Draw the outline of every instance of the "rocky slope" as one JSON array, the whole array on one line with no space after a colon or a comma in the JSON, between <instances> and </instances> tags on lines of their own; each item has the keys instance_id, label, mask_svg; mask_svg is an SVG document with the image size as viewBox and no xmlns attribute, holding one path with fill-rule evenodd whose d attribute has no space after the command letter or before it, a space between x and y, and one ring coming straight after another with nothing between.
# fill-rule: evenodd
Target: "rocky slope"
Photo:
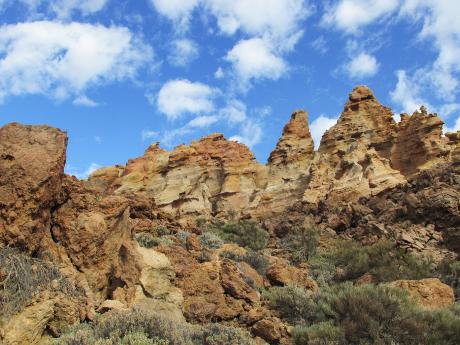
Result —
<instances>
[{"instance_id":1,"label":"rocky slope","mask_svg":"<svg viewBox=\"0 0 460 345\"><path fill-rule=\"evenodd\" d=\"M0 248L13 247L32 257L50 260L57 266L64 280L71 282L79 293L66 304L59 303L63 294L59 289L47 288L33 295L26 308L12 317L0 320L0 339L8 344L39 343L43 336L58 335L59 329L82 320L93 320L95 313L137 307L162 311L177 320L199 323L217 321L244 327L272 344L289 343L289 328L263 303L258 288L273 286L297 285L312 291L319 289L305 265L294 266L283 257L278 241L300 224L315 224L321 231L323 241L340 236L357 239L362 243L374 243L381 239L390 239L413 251L432 253L436 261L460 253L460 132L442 136L443 121L423 108L411 116L403 114L399 123L395 122L391 109L382 106L367 87L361 86L353 90L337 123L323 135L319 149L315 151L308 125L308 114L302 110L294 112L266 165L259 164L247 147L214 134L167 152L158 143L151 145L142 157L130 160L126 165L103 168L93 173L86 182L64 174L67 138L66 133L46 126L7 125L0 129ZM271 233L269 249L264 255L268 263L265 278L243 261L236 262L220 255L223 251L232 257L246 256L246 249L226 244L208 251L196 237L204 230L196 224L198 219L255 219ZM153 249L141 248L134 239L135 234L158 233L164 228L178 235ZM419 284L400 282L401 286L419 291ZM430 290L442 291L448 304L451 297L444 286ZM189 232L182 243L179 236L184 229ZM0 266L0 283L5 275Z\"/></svg>"}]
</instances>

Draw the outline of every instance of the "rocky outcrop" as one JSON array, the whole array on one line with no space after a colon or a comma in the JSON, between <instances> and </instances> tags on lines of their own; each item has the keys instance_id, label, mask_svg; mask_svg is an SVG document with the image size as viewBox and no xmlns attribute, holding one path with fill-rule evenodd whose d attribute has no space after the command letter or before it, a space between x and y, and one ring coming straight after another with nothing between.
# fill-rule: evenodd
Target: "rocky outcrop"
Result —
<instances>
[{"instance_id":1,"label":"rocky outcrop","mask_svg":"<svg viewBox=\"0 0 460 345\"><path fill-rule=\"evenodd\" d=\"M402 289L408 292L409 295L416 300L418 304L428 309L439 309L451 307L455 303L454 293L451 287L442 283L439 279L424 279L420 280L401 280L390 283L389 285L395 287Z\"/></svg>"},{"instance_id":2,"label":"rocky outcrop","mask_svg":"<svg viewBox=\"0 0 460 345\"><path fill-rule=\"evenodd\" d=\"M51 210L58 205L60 196L66 158L67 135L60 130L46 126L27 126L13 123L0 128L0 243L19 247L30 252L38 250L50 237Z\"/></svg>"},{"instance_id":3,"label":"rocky outcrop","mask_svg":"<svg viewBox=\"0 0 460 345\"><path fill-rule=\"evenodd\" d=\"M391 164L393 168L399 171L405 176L410 176L422 169L427 169L441 163L447 162L450 149L447 146L447 138L442 137L442 130L444 123L436 114L429 114L426 109L423 107L411 116L404 114L401 115L401 120L398 124L397 133L394 144L391 151Z\"/></svg>"}]
</instances>

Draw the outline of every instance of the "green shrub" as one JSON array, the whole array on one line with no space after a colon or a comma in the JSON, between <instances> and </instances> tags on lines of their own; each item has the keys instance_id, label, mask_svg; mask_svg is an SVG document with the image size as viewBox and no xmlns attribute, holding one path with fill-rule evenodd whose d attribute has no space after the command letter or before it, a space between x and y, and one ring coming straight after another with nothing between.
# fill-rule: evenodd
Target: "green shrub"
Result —
<instances>
[{"instance_id":1,"label":"green shrub","mask_svg":"<svg viewBox=\"0 0 460 345\"><path fill-rule=\"evenodd\" d=\"M336 326L331 322L319 322L321 323L314 324L310 326L298 326L294 327L292 334L293 340L296 345L338 345L345 344L345 336L342 328Z\"/></svg>"},{"instance_id":2,"label":"green shrub","mask_svg":"<svg viewBox=\"0 0 460 345\"><path fill-rule=\"evenodd\" d=\"M201 235L198 238L202 246L202 247L210 249L217 249L221 247L224 243L224 242L220 237L213 233L209 232L206 232Z\"/></svg>"},{"instance_id":3,"label":"green shrub","mask_svg":"<svg viewBox=\"0 0 460 345\"><path fill-rule=\"evenodd\" d=\"M409 298L405 291L382 285L367 285L355 286L350 283L344 283L322 292L317 301L316 321L332 321L337 326L342 328L347 344L421 344L427 331L428 325L424 321L423 314Z\"/></svg>"},{"instance_id":4,"label":"green shrub","mask_svg":"<svg viewBox=\"0 0 460 345\"><path fill-rule=\"evenodd\" d=\"M253 341L247 333L235 328L217 325L198 326L172 320L150 311L142 310L135 310L127 312L116 312L100 318L93 324L80 325L69 329L67 333L51 343L55 345L149 345L222 345L226 344L245 345L254 345Z\"/></svg>"},{"instance_id":5,"label":"green shrub","mask_svg":"<svg viewBox=\"0 0 460 345\"><path fill-rule=\"evenodd\" d=\"M241 256L241 255L234 252L228 251L224 251L219 254L219 257L231 260L237 262L243 261L244 256Z\"/></svg>"},{"instance_id":6,"label":"green shrub","mask_svg":"<svg viewBox=\"0 0 460 345\"><path fill-rule=\"evenodd\" d=\"M279 312L282 318L292 323L305 323L315 319L316 309L316 305L312 298L312 295L302 288L295 286L287 286L283 287L273 287L268 290L263 292L263 298L266 300L269 307Z\"/></svg>"},{"instance_id":7,"label":"green shrub","mask_svg":"<svg viewBox=\"0 0 460 345\"><path fill-rule=\"evenodd\" d=\"M459 343L460 335L460 304L455 304L452 308L439 310L438 311L428 312L428 316L427 321L430 326L426 343L428 344L445 345L456 345Z\"/></svg>"},{"instance_id":8,"label":"green shrub","mask_svg":"<svg viewBox=\"0 0 460 345\"><path fill-rule=\"evenodd\" d=\"M156 228L155 231L158 237L159 236L166 236L171 234L171 232L168 228L161 226L160 226Z\"/></svg>"},{"instance_id":9,"label":"green shrub","mask_svg":"<svg viewBox=\"0 0 460 345\"><path fill-rule=\"evenodd\" d=\"M147 248L152 248L157 244L153 235L149 233L136 233L135 236L134 235L136 241L138 242L140 246Z\"/></svg>"},{"instance_id":10,"label":"green shrub","mask_svg":"<svg viewBox=\"0 0 460 345\"><path fill-rule=\"evenodd\" d=\"M261 250L267 245L269 238L268 232L260 227L255 221L247 220L243 220L239 222L217 223L212 225L209 229L226 242L233 242L243 247L248 247L254 250Z\"/></svg>"},{"instance_id":11,"label":"green shrub","mask_svg":"<svg viewBox=\"0 0 460 345\"><path fill-rule=\"evenodd\" d=\"M436 270L440 279L446 284L450 286L454 290L456 298L460 298L460 261L452 259L444 259L438 266Z\"/></svg>"},{"instance_id":12,"label":"green shrub","mask_svg":"<svg viewBox=\"0 0 460 345\"><path fill-rule=\"evenodd\" d=\"M190 232L184 231L179 231L176 235L176 236L184 247L186 246L186 243L187 239L191 234Z\"/></svg>"},{"instance_id":13,"label":"green shrub","mask_svg":"<svg viewBox=\"0 0 460 345\"><path fill-rule=\"evenodd\" d=\"M209 345L255 345L255 343L247 332L241 330L236 328L223 326L218 324L212 324L205 327L203 333L203 342L198 344Z\"/></svg>"},{"instance_id":14,"label":"green shrub","mask_svg":"<svg viewBox=\"0 0 460 345\"><path fill-rule=\"evenodd\" d=\"M336 244L336 248L328 251L323 250L318 253L308 261L311 275L320 283L329 283L333 280L342 281L355 280L367 273L371 274L375 283L388 282L401 279L411 279L416 280L433 276L432 264L430 260L419 257L399 247L395 244L387 241L382 241L370 246L365 246L357 242L351 241L341 241ZM336 275L338 269L342 274Z\"/></svg>"},{"instance_id":15,"label":"green shrub","mask_svg":"<svg viewBox=\"0 0 460 345\"><path fill-rule=\"evenodd\" d=\"M61 274L58 268L55 264L46 261L33 258L10 247L5 247L0 249L0 308L3 316L5 317L20 311L28 305L39 293L52 288L54 292L61 292L70 297L79 297L84 293Z\"/></svg>"},{"instance_id":16,"label":"green shrub","mask_svg":"<svg viewBox=\"0 0 460 345\"><path fill-rule=\"evenodd\" d=\"M268 268L268 262L266 258L262 255L261 255L254 251L250 250L248 250L245 256L243 256L241 261L243 261L250 265L253 268L262 276L266 276L267 266Z\"/></svg>"},{"instance_id":17,"label":"green shrub","mask_svg":"<svg viewBox=\"0 0 460 345\"><path fill-rule=\"evenodd\" d=\"M147 248L151 248L156 247L162 245L169 245L173 244L173 243L172 239L167 237L168 236L162 237L154 237L152 234L148 233L137 233L139 234L135 234L135 239L139 244L141 246Z\"/></svg>"},{"instance_id":18,"label":"green shrub","mask_svg":"<svg viewBox=\"0 0 460 345\"><path fill-rule=\"evenodd\" d=\"M318 230L312 227L297 227L283 239L284 243L284 247L291 253L291 260L294 264L298 264L306 261L316 254L317 249L319 241L319 234Z\"/></svg>"}]
</instances>

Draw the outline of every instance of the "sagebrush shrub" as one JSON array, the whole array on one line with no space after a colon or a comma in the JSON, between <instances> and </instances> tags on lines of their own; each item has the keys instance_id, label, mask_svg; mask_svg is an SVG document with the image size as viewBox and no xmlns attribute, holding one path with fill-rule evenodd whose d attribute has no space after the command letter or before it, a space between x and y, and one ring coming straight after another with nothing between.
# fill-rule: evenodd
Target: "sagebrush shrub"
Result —
<instances>
[{"instance_id":1,"label":"sagebrush shrub","mask_svg":"<svg viewBox=\"0 0 460 345\"><path fill-rule=\"evenodd\" d=\"M54 291L63 293L70 297L79 297L84 293L61 274L57 266L51 262L46 261L33 258L26 254L22 253L15 249L8 247L0 248L0 270L1 274L0 283L0 308L2 316L6 317L20 311L25 307L41 292L52 288Z\"/></svg>"},{"instance_id":2,"label":"sagebrush shrub","mask_svg":"<svg viewBox=\"0 0 460 345\"><path fill-rule=\"evenodd\" d=\"M217 249L221 247L224 243L224 242L220 237L213 233L209 232L206 232L199 236L198 237L198 238L202 246L202 247L210 249Z\"/></svg>"},{"instance_id":3,"label":"sagebrush shrub","mask_svg":"<svg viewBox=\"0 0 460 345\"><path fill-rule=\"evenodd\" d=\"M297 227L291 230L291 231L283 240L284 247L291 253L291 260L294 264L298 264L306 261L316 254L319 242L319 233L317 229L311 226L309 227Z\"/></svg>"},{"instance_id":4,"label":"sagebrush shrub","mask_svg":"<svg viewBox=\"0 0 460 345\"><path fill-rule=\"evenodd\" d=\"M247 220L243 220L238 222L220 223L213 224L210 228L211 231L216 234L226 242L233 242L243 247L247 247L256 250L260 250L266 247L269 239L269 235L267 231L261 228L255 221Z\"/></svg>"},{"instance_id":5,"label":"sagebrush shrub","mask_svg":"<svg viewBox=\"0 0 460 345\"><path fill-rule=\"evenodd\" d=\"M301 325L294 327L292 334L293 340L296 345L341 345L346 345L344 332L342 328L334 325L332 322L328 321L329 322L322 322L309 326Z\"/></svg>"},{"instance_id":6,"label":"sagebrush shrub","mask_svg":"<svg viewBox=\"0 0 460 345\"><path fill-rule=\"evenodd\" d=\"M152 311L134 309L136 310L121 312L114 312L97 320L95 323L76 326L71 328L59 338L52 342L56 345L87 345L91 344L104 345L222 345L226 344L243 345L254 345L252 338L245 332L241 330L216 324L201 326L193 325L175 320L168 319L167 316L157 314Z\"/></svg>"}]
</instances>

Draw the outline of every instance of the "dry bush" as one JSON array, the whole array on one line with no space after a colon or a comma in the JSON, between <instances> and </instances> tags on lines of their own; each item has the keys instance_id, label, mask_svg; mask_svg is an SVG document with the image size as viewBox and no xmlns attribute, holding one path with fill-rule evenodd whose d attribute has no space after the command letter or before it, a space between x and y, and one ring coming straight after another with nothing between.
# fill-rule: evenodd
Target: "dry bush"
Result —
<instances>
[{"instance_id":1,"label":"dry bush","mask_svg":"<svg viewBox=\"0 0 460 345\"><path fill-rule=\"evenodd\" d=\"M12 315L22 310L37 296L42 292L52 288L54 292L61 292L70 297L80 297L83 293L79 289L61 274L59 270L53 263L33 258L10 247L0 248L0 307L3 316L7 316Z\"/></svg>"}]
</instances>

